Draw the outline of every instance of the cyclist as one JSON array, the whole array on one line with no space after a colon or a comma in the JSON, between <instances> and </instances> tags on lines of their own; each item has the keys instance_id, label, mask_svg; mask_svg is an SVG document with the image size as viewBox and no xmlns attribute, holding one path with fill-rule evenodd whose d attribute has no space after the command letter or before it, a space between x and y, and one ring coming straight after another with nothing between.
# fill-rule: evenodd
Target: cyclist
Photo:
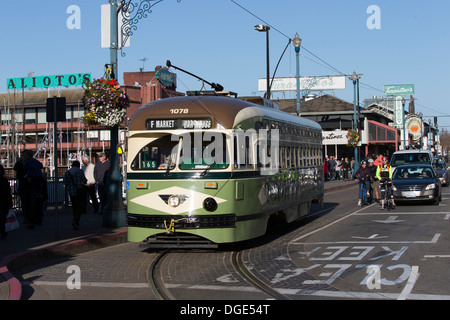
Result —
<instances>
[{"instance_id":1,"label":"cyclist","mask_svg":"<svg viewBox=\"0 0 450 320\"><path fill-rule=\"evenodd\" d=\"M391 181L393 173L393 169L392 168L388 163L389 159L385 155L382 159L382 164L377 167L376 176L380 182L381 200L381 210L384 210L385 198L386 195L385 192L390 192L387 194L389 194L392 200L392 206L396 206L394 202L393 195L392 187L391 186L392 182ZM383 183L387 187L383 188L382 187Z\"/></svg>"},{"instance_id":2,"label":"cyclist","mask_svg":"<svg viewBox=\"0 0 450 320\"><path fill-rule=\"evenodd\" d=\"M362 196L363 188L363 184L364 184L366 192L366 197L370 196L370 172L366 165L366 161L362 161L361 163L361 167L359 168L355 174L355 177L360 181L359 188L359 197L358 206L362 206L362 202L363 194Z\"/></svg>"},{"instance_id":3,"label":"cyclist","mask_svg":"<svg viewBox=\"0 0 450 320\"><path fill-rule=\"evenodd\" d=\"M371 192L373 197L378 204L379 200L379 195L378 191L379 183L378 179L376 177L377 166L375 165L374 164L374 160L369 158L367 167L369 170L370 174L371 188Z\"/></svg>"}]
</instances>

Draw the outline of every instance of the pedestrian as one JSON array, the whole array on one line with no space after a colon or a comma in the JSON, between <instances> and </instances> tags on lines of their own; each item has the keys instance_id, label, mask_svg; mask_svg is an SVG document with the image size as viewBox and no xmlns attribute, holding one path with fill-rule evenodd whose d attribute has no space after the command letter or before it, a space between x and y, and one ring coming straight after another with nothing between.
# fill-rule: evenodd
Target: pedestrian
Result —
<instances>
[{"instance_id":1,"label":"pedestrian","mask_svg":"<svg viewBox=\"0 0 450 320\"><path fill-rule=\"evenodd\" d=\"M5 225L7 216L10 208L12 208L12 196L10 187L9 183L7 179L4 175L5 175L5 171L4 167L0 164L0 240L6 240L7 234L5 230Z\"/></svg>"},{"instance_id":2,"label":"pedestrian","mask_svg":"<svg viewBox=\"0 0 450 320\"><path fill-rule=\"evenodd\" d=\"M24 150L23 153L24 158L23 167L23 173L22 198L21 196L22 204L22 209L26 224L29 229L33 230L36 224L42 224L42 190L43 186L42 179L42 171L43 167L42 163L33 157L33 150Z\"/></svg>"},{"instance_id":3,"label":"pedestrian","mask_svg":"<svg viewBox=\"0 0 450 320\"><path fill-rule=\"evenodd\" d=\"M340 160L338 159L336 160L334 161L336 161L335 172L335 179L337 180L341 180L341 166L342 164Z\"/></svg>"},{"instance_id":4,"label":"pedestrian","mask_svg":"<svg viewBox=\"0 0 450 320\"><path fill-rule=\"evenodd\" d=\"M106 154L103 152L99 154L99 162L96 163L94 170L94 176L98 189L98 191L100 199L100 214L103 214L104 209L107 203L107 185L104 183L105 179L105 174L110 168L110 162L111 161L107 160Z\"/></svg>"},{"instance_id":5,"label":"pedestrian","mask_svg":"<svg viewBox=\"0 0 450 320\"><path fill-rule=\"evenodd\" d=\"M334 160L334 156L330 156L329 164L329 168L330 180L335 180L335 173L336 161Z\"/></svg>"},{"instance_id":6,"label":"pedestrian","mask_svg":"<svg viewBox=\"0 0 450 320\"><path fill-rule=\"evenodd\" d=\"M72 162L71 169L67 170L63 177L64 185L69 194L72 204L73 218L72 225L75 230L79 230L79 224L81 215L86 213L86 189L83 187L86 185L87 181L83 171L80 168L80 163L78 160Z\"/></svg>"},{"instance_id":7,"label":"pedestrian","mask_svg":"<svg viewBox=\"0 0 450 320\"><path fill-rule=\"evenodd\" d=\"M351 165L349 160L347 156L342 163L343 178L345 182L349 180L349 173L351 170Z\"/></svg>"},{"instance_id":8,"label":"pedestrian","mask_svg":"<svg viewBox=\"0 0 450 320\"><path fill-rule=\"evenodd\" d=\"M94 171L95 165L88 160L90 159L86 156L83 156L82 159L83 165L82 169L84 173L87 180L86 188L87 194L91 200L94 211L94 213L98 213L99 209L99 204L97 199L96 190L96 182L94 176Z\"/></svg>"},{"instance_id":9,"label":"pedestrian","mask_svg":"<svg viewBox=\"0 0 450 320\"><path fill-rule=\"evenodd\" d=\"M326 156L326 158L324 160L324 180L327 181L329 180L329 166L328 162L329 162L328 156Z\"/></svg>"}]
</instances>

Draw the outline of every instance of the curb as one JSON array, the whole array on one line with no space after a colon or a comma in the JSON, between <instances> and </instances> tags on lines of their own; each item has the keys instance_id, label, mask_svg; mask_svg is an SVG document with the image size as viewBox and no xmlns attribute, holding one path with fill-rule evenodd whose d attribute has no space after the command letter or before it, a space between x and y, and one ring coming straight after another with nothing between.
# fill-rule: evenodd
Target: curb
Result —
<instances>
[{"instance_id":1,"label":"curb","mask_svg":"<svg viewBox=\"0 0 450 320\"><path fill-rule=\"evenodd\" d=\"M22 288L20 281L11 273L11 270L15 270L30 264L35 264L45 260L54 258L65 257L98 249L127 242L127 230L117 232L98 236L89 237L85 239L69 241L65 243L50 246L34 250L31 250L11 255L4 258L0 263L0 276L6 280L9 291L8 300L21 300Z\"/></svg>"}]
</instances>

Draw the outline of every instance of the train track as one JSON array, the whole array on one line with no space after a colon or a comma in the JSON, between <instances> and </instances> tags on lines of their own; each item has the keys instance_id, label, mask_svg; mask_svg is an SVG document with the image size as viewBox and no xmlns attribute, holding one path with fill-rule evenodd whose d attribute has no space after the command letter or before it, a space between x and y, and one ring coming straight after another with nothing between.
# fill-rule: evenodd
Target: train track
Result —
<instances>
[{"instance_id":1,"label":"train track","mask_svg":"<svg viewBox=\"0 0 450 320\"><path fill-rule=\"evenodd\" d=\"M168 249L158 255L152 263L148 271L148 278L149 284L151 288L157 299L162 300L175 300L175 298L170 294L168 290L165 286L162 278L161 267L162 262L166 256L170 253L171 249Z\"/></svg>"},{"instance_id":2,"label":"train track","mask_svg":"<svg viewBox=\"0 0 450 320\"><path fill-rule=\"evenodd\" d=\"M290 298L280 293L254 275L246 266L243 260L243 256L242 251L234 251L231 255L231 264L238 275L250 285L266 294L270 297L277 300L291 300ZM154 295L160 300L176 300L176 299L165 286L162 276L162 263L167 256L171 252L171 248L157 255L148 270L148 281ZM183 254L189 254L185 250Z\"/></svg>"},{"instance_id":3,"label":"train track","mask_svg":"<svg viewBox=\"0 0 450 320\"><path fill-rule=\"evenodd\" d=\"M262 291L271 297L277 300L292 300L284 295L280 293L264 282L259 279L246 267L242 257L242 251L234 251L231 258L233 267L238 274L251 285L256 288Z\"/></svg>"}]
</instances>

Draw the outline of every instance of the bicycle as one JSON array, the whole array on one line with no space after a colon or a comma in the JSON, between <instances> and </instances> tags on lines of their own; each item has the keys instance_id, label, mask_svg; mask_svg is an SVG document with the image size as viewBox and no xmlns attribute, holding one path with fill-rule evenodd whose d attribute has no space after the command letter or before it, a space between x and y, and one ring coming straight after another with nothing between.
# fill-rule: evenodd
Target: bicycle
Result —
<instances>
[{"instance_id":1,"label":"bicycle","mask_svg":"<svg viewBox=\"0 0 450 320\"><path fill-rule=\"evenodd\" d=\"M384 203L384 207L389 211L395 207L393 199L392 186L392 185L391 181L385 181L387 180L383 181L380 181L381 200L385 200Z\"/></svg>"},{"instance_id":2,"label":"bicycle","mask_svg":"<svg viewBox=\"0 0 450 320\"><path fill-rule=\"evenodd\" d=\"M360 181L360 192L361 206L370 205L372 202L372 196L369 189L366 187L366 183L363 179L363 181Z\"/></svg>"}]
</instances>

